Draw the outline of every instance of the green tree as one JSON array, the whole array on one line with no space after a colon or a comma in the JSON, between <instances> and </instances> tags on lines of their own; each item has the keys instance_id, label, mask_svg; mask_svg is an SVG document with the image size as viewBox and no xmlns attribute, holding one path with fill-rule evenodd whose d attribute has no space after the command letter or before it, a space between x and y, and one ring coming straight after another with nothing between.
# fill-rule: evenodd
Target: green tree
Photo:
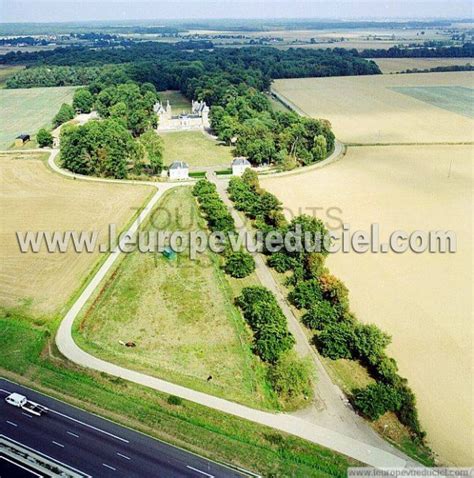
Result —
<instances>
[{"instance_id":1,"label":"green tree","mask_svg":"<svg viewBox=\"0 0 474 478\"><path fill-rule=\"evenodd\" d=\"M354 338L354 329L353 324L346 322L339 322L341 323L326 326L316 338L316 344L319 351L324 356L334 360L342 358L349 359L353 358Z\"/></svg>"},{"instance_id":2,"label":"green tree","mask_svg":"<svg viewBox=\"0 0 474 478\"><path fill-rule=\"evenodd\" d=\"M74 118L75 114L75 112L72 106L68 104L64 103L63 103L60 108L58 112L54 118L53 121L54 126L57 127L66 122L69 121Z\"/></svg>"},{"instance_id":3,"label":"green tree","mask_svg":"<svg viewBox=\"0 0 474 478\"><path fill-rule=\"evenodd\" d=\"M402 404L402 397L398 388L388 385L380 383L369 384L366 388L355 390L353 394L353 402L357 410L370 419L375 420L389 411L399 411Z\"/></svg>"},{"instance_id":4,"label":"green tree","mask_svg":"<svg viewBox=\"0 0 474 478\"><path fill-rule=\"evenodd\" d=\"M143 133L140 137L140 141L145 149L145 162L149 164L150 169L153 174L160 174L163 168L163 142L161 138L157 135L155 131L150 130Z\"/></svg>"},{"instance_id":5,"label":"green tree","mask_svg":"<svg viewBox=\"0 0 474 478\"><path fill-rule=\"evenodd\" d=\"M374 324L359 324L355 327L354 334L354 341L355 351L361 360L373 366L377 364L384 356L385 348L391 343L391 337L382 331Z\"/></svg>"},{"instance_id":6,"label":"green tree","mask_svg":"<svg viewBox=\"0 0 474 478\"><path fill-rule=\"evenodd\" d=\"M224 268L225 272L231 276L235 278L242 278L246 277L252 273L255 269L255 261L253 257L248 253L241 251L236 251L228 255Z\"/></svg>"},{"instance_id":7,"label":"green tree","mask_svg":"<svg viewBox=\"0 0 474 478\"><path fill-rule=\"evenodd\" d=\"M53 137L51 133L47 130L45 128L41 128L38 132L36 136L36 138L37 142L40 147L51 147L53 144Z\"/></svg>"},{"instance_id":8,"label":"green tree","mask_svg":"<svg viewBox=\"0 0 474 478\"><path fill-rule=\"evenodd\" d=\"M289 293L288 298L292 304L299 309L304 308L309 308L322 300L322 293L320 288L319 283L316 279L312 279L305 281L299 281L291 292Z\"/></svg>"},{"instance_id":9,"label":"green tree","mask_svg":"<svg viewBox=\"0 0 474 478\"><path fill-rule=\"evenodd\" d=\"M303 316L302 320L305 325L310 328L316 330L322 330L329 325L335 324L340 318L338 311L335 309L331 303L325 300L321 300L312 304L309 309L307 313Z\"/></svg>"},{"instance_id":10,"label":"green tree","mask_svg":"<svg viewBox=\"0 0 474 478\"><path fill-rule=\"evenodd\" d=\"M75 90L73 98L73 108L77 111L81 113L90 113L92 109L94 102L94 97L88 89L84 88L79 88Z\"/></svg>"}]
</instances>

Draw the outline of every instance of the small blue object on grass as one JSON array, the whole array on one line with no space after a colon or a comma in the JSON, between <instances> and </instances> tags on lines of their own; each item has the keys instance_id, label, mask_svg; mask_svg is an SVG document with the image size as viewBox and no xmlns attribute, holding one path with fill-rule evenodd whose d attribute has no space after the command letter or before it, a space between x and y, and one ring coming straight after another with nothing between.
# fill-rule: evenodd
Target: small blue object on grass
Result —
<instances>
[{"instance_id":1,"label":"small blue object on grass","mask_svg":"<svg viewBox=\"0 0 474 478\"><path fill-rule=\"evenodd\" d=\"M169 247L166 247L163 251L162 253L165 258L169 260L173 260L176 259L177 254L176 253L174 250Z\"/></svg>"}]
</instances>

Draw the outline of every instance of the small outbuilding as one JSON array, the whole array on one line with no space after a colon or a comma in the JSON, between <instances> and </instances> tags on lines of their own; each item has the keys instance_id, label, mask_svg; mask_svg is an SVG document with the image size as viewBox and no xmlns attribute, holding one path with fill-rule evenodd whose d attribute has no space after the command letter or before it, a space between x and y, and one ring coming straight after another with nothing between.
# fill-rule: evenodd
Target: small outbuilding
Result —
<instances>
[{"instance_id":1,"label":"small outbuilding","mask_svg":"<svg viewBox=\"0 0 474 478\"><path fill-rule=\"evenodd\" d=\"M236 157L232 162L231 166L232 170L232 175L237 176L242 176L242 175L246 169L251 167L251 165L249 161L244 157Z\"/></svg>"},{"instance_id":2,"label":"small outbuilding","mask_svg":"<svg viewBox=\"0 0 474 478\"><path fill-rule=\"evenodd\" d=\"M15 146L21 146L23 145L31 139L29 134L21 134L15 138Z\"/></svg>"},{"instance_id":3,"label":"small outbuilding","mask_svg":"<svg viewBox=\"0 0 474 478\"><path fill-rule=\"evenodd\" d=\"M171 180L185 180L189 178L189 168L188 164L183 161L174 161L170 166L168 170L168 175Z\"/></svg>"}]
</instances>

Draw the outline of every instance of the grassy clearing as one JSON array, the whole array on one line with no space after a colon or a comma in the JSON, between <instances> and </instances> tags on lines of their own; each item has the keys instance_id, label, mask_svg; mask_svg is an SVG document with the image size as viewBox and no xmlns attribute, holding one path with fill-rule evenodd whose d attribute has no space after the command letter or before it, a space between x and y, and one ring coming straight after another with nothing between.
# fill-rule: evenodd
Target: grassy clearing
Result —
<instances>
[{"instance_id":1,"label":"grassy clearing","mask_svg":"<svg viewBox=\"0 0 474 478\"><path fill-rule=\"evenodd\" d=\"M167 90L158 92L162 104L166 105L166 102L169 101L172 109L173 114L178 114L184 112L191 112L191 101L183 95L180 91L172 90Z\"/></svg>"},{"instance_id":2,"label":"grassy clearing","mask_svg":"<svg viewBox=\"0 0 474 478\"><path fill-rule=\"evenodd\" d=\"M12 89L13 90L0 89L0 148L4 149L10 146L16 137L22 133L33 135L42 127L50 127L52 119L58 111L62 103L71 103L75 87L55 87L50 88Z\"/></svg>"},{"instance_id":3,"label":"grassy clearing","mask_svg":"<svg viewBox=\"0 0 474 478\"><path fill-rule=\"evenodd\" d=\"M212 139L201 132L195 131L186 131L184 132L176 132L160 133L164 143L164 164L169 165L174 161L182 160L188 163L191 168L198 169L199 167L218 166L230 166L233 157L231 148Z\"/></svg>"},{"instance_id":4,"label":"grassy clearing","mask_svg":"<svg viewBox=\"0 0 474 478\"><path fill-rule=\"evenodd\" d=\"M348 466L357 466L356 462L295 437L282 434L270 429L214 411L190 402L183 401L182 405L172 405L168 403L168 396L125 381L76 367L61 358L55 348L52 340L57 324L50 324L50 328L35 326L30 319L20 314L0 310L0 367L3 376L30 386L80 407L87 405L87 410L204 456L255 471L265 476L317 477L344 477Z\"/></svg>"},{"instance_id":5,"label":"grassy clearing","mask_svg":"<svg viewBox=\"0 0 474 478\"><path fill-rule=\"evenodd\" d=\"M77 338L83 347L104 358L184 385L255 406L275 408L276 402L265 379L265 369L251 352L249 335L239 313L233 304L233 293L221 269L219 257L209 252L202 253L196 260L191 260L187 253L179 254L176 260L167 260L161 254L137 252L127 255L98 295L87 308L80 322ZM202 221L198 214L197 206L189 188L179 187L167 193L147 227L147 231L189 231L203 229ZM136 348L125 348L118 340L135 342Z\"/></svg>"},{"instance_id":6,"label":"grassy clearing","mask_svg":"<svg viewBox=\"0 0 474 478\"><path fill-rule=\"evenodd\" d=\"M37 316L56 314L79 286L99 257L99 253L76 253L72 248L65 253L49 254L44 248L38 253L20 253L16 238L16 231L99 231L99 240L105 241L108 224L115 223L120 230L154 190L150 187L86 182L64 178L51 172L45 165L47 153L30 153L13 152L0 155L0 169L2 176L2 186L0 194L0 207L2 211L2 228L0 234L0 259L2 266L0 276L0 305L13 308L29 303L29 314Z\"/></svg>"}]
</instances>

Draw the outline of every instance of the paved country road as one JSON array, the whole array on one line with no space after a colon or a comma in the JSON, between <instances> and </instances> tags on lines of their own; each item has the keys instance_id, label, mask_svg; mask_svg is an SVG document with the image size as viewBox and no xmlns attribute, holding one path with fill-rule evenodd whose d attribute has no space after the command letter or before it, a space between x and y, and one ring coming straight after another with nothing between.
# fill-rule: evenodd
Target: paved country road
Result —
<instances>
[{"instance_id":1,"label":"paved country road","mask_svg":"<svg viewBox=\"0 0 474 478\"><path fill-rule=\"evenodd\" d=\"M0 378L0 436L19 443L79 471L91 476L103 478L113 477L117 478L150 477L230 478L246 476L228 468L119 425L49 397ZM9 392L17 392L36 402L49 408L49 413L40 417L32 416L24 411L7 404L4 399ZM2 461L0 461L0 477L8 477L2 473Z\"/></svg>"}]
</instances>

